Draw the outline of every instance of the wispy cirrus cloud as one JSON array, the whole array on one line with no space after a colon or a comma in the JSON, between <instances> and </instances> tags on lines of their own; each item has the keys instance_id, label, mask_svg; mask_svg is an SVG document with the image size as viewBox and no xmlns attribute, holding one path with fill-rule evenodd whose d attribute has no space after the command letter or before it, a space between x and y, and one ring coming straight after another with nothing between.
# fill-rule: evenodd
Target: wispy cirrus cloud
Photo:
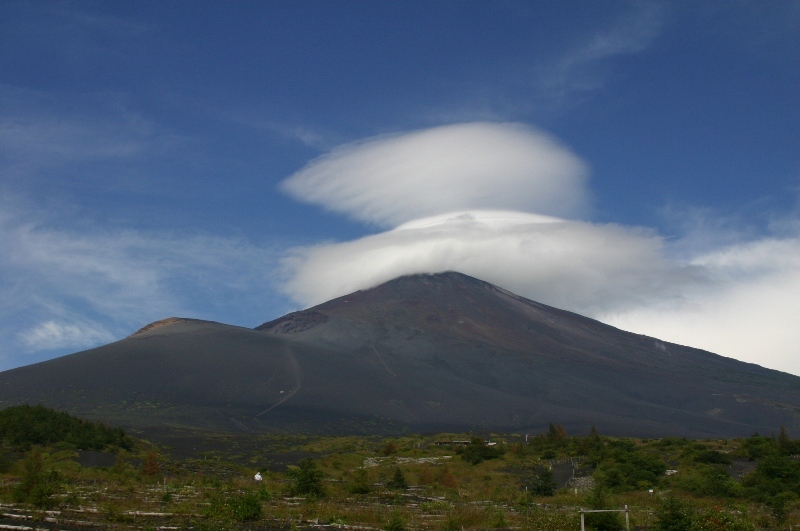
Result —
<instances>
[{"instance_id":1,"label":"wispy cirrus cloud","mask_svg":"<svg viewBox=\"0 0 800 531\"><path fill-rule=\"evenodd\" d=\"M112 162L121 165L160 155L179 145L185 145L186 139L174 131L166 130L138 112L129 110L122 95L98 94L70 97L0 84L0 181L14 188L51 171L57 171L57 180L64 181L66 172L73 179L87 173L87 169L96 168ZM114 174L106 169L104 176L109 179Z\"/></svg>"},{"instance_id":2,"label":"wispy cirrus cloud","mask_svg":"<svg viewBox=\"0 0 800 531\"><path fill-rule=\"evenodd\" d=\"M209 235L103 228L91 222L21 210L6 202L0 216L0 277L6 280L0 285L0 356L7 359L15 353L84 348L123 337L148 322L173 315L213 319L225 316L246 319L265 319L274 313L272 289L278 250L254 245L246 240Z\"/></svg>"},{"instance_id":3,"label":"wispy cirrus cloud","mask_svg":"<svg viewBox=\"0 0 800 531\"><path fill-rule=\"evenodd\" d=\"M662 2L653 1L634 2L613 21L592 31L584 38L562 52L540 61L531 72L531 79L539 98L551 105L567 105L605 87L610 77L611 61L617 58L642 52L658 37L661 32L667 17L667 9Z\"/></svg>"},{"instance_id":4,"label":"wispy cirrus cloud","mask_svg":"<svg viewBox=\"0 0 800 531\"><path fill-rule=\"evenodd\" d=\"M97 323L89 322L78 322L66 323L50 320L39 324L27 330L20 331L17 336L23 345L30 351L38 351L65 348L86 348L113 341L115 338L113 334Z\"/></svg>"}]
</instances>

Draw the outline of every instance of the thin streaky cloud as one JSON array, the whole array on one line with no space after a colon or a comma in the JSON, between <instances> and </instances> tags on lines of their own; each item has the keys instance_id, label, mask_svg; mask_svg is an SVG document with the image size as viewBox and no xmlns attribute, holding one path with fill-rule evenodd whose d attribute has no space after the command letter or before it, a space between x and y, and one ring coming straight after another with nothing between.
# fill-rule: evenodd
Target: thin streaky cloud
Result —
<instances>
[{"instance_id":1,"label":"thin streaky cloud","mask_svg":"<svg viewBox=\"0 0 800 531\"><path fill-rule=\"evenodd\" d=\"M113 334L98 323L84 321L78 322L59 322L52 320L48 320L33 327L19 332L17 337L27 350L34 351L51 350L61 348L84 348L110 342L116 339Z\"/></svg>"},{"instance_id":2,"label":"thin streaky cloud","mask_svg":"<svg viewBox=\"0 0 800 531\"><path fill-rule=\"evenodd\" d=\"M104 94L100 99L83 96L75 98L67 105L54 94L6 85L0 85L0 98L4 103L0 113L0 151L4 156L7 165L21 165L27 168L33 168L84 160L89 161L101 161L105 159L127 158L160 152L179 141L177 136L161 128L153 121L139 113L130 111L114 95Z\"/></svg>"},{"instance_id":3,"label":"thin streaky cloud","mask_svg":"<svg viewBox=\"0 0 800 531\"><path fill-rule=\"evenodd\" d=\"M175 315L204 318L247 307L255 313L269 311L264 306L275 281L274 266L277 262L278 251L240 239L198 234L177 234L164 231L145 231L104 228L85 220L69 220L69 229L63 226L67 220L22 211L6 203L0 218L0 245L6 251L0 255L0 276L15 281L0 285L0 314L4 327L0 334L0 354L17 350L29 352L58 348L88 347L122 337L147 322Z\"/></svg>"},{"instance_id":4,"label":"thin streaky cloud","mask_svg":"<svg viewBox=\"0 0 800 531\"><path fill-rule=\"evenodd\" d=\"M541 98L553 104L564 105L576 98L583 98L587 94L600 90L607 84L609 76L607 64L613 58L642 52L656 39L662 30L665 19L665 7L659 2L641 2L633 4L632 11L627 12L610 27L600 29L577 46L544 62L534 69L532 78Z\"/></svg>"}]
</instances>

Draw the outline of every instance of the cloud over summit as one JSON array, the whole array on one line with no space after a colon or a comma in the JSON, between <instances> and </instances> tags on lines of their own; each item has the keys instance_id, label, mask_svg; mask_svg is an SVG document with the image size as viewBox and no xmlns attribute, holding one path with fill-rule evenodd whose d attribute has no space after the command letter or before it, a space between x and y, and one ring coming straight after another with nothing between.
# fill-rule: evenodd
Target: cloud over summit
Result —
<instances>
[{"instance_id":1,"label":"cloud over summit","mask_svg":"<svg viewBox=\"0 0 800 531\"><path fill-rule=\"evenodd\" d=\"M660 281L666 276L690 276L690 268L681 268L663 259L661 239L645 231L613 225L596 225L518 212L474 210L454 213L416 220L389 231L342 243L325 244L296 250L285 263L294 273L285 289L304 305L313 305L356 290L369 288L399 276L417 273L433 273L454 270L482 279L547 304L585 313L597 313L612 308L629 307L645 292L649 298L658 292L661 297L673 296L673 287Z\"/></svg>"},{"instance_id":2,"label":"cloud over summit","mask_svg":"<svg viewBox=\"0 0 800 531\"><path fill-rule=\"evenodd\" d=\"M306 307L405 275L453 270L477 277L537 301L593 317L631 331L800 374L799 343L786 316L798 315L800 306L785 296L800 287L800 236L750 238L687 233L681 238L666 240L652 229L578 220L589 204L585 164L557 141L533 129L512 124L475 123L450 126L379 138L343 146L313 161L283 183L283 189L296 197L390 230L352 240L296 248L284 257L285 293ZM691 242L706 242L699 248Z\"/></svg>"},{"instance_id":3,"label":"cloud over summit","mask_svg":"<svg viewBox=\"0 0 800 531\"><path fill-rule=\"evenodd\" d=\"M577 156L546 133L521 124L476 122L443 126L401 134L377 137L342 146L314 160L282 183L280 188L298 200L320 205L328 209L374 225L390 227L415 219L459 210L476 209L518 210L556 216L580 217L588 211L587 168Z\"/></svg>"}]
</instances>

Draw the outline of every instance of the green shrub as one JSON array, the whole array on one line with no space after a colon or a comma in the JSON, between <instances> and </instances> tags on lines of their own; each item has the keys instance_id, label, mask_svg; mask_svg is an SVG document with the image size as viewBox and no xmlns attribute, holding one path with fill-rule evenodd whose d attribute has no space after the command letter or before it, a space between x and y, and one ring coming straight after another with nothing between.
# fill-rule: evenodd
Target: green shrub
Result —
<instances>
[{"instance_id":1,"label":"green shrub","mask_svg":"<svg viewBox=\"0 0 800 531\"><path fill-rule=\"evenodd\" d=\"M393 475L392 479L387 482L387 487L398 490L404 490L408 488L408 485L404 474L399 468L395 468L395 471Z\"/></svg>"},{"instance_id":2,"label":"green shrub","mask_svg":"<svg viewBox=\"0 0 800 531\"><path fill-rule=\"evenodd\" d=\"M684 502L678 498L671 496L660 503L656 511L657 520L654 528L659 531L691 531L695 519L693 510Z\"/></svg>"},{"instance_id":3,"label":"green shrub","mask_svg":"<svg viewBox=\"0 0 800 531\"><path fill-rule=\"evenodd\" d=\"M384 531L405 531L406 527L406 524L404 520L397 511L392 511L392 512L386 526L383 527Z\"/></svg>"},{"instance_id":4,"label":"green shrub","mask_svg":"<svg viewBox=\"0 0 800 531\"><path fill-rule=\"evenodd\" d=\"M534 495L539 496L554 496L557 486L553 474L552 468L548 467L542 467L536 475L531 486L530 492Z\"/></svg>"},{"instance_id":5,"label":"green shrub","mask_svg":"<svg viewBox=\"0 0 800 531\"><path fill-rule=\"evenodd\" d=\"M293 480L293 484L290 488L290 494L295 495L307 496L315 498L320 498L325 496L324 488L322 483L323 475L322 471L318 469L316 462L310 458L306 458L299 461L297 465L289 468L287 475Z\"/></svg>"},{"instance_id":6,"label":"green shrub","mask_svg":"<svg viewBox=\"0 0 800 531\"><path fill-rule=\"evenodd\" d=\"M390 442L386 442L384 446L382 447L381 452L383 455L388 456L392 455L398 452L398 448L396 444L394 442L388 441Z\"/></svg>"},{"instance_id":7,"label":"green shrub","mask_svg":"<svg viewBox=\"0 0 800 531\"><path fill-rule=\"evenodd\" d=\"M354 471L353 479L348 487L349 492L353 494L367 494L371 492L372 488L372 484L369 477L368 471L364 468L359 468Z\"/></svg>"},{"instance_id":8,"label":"green shrub","mask_svg":"<svg viewBox=\"0 0 800 531\"><path fill-rule=\"evenodd\" d=\"M262 503L258 493L254 492L232 497L229 502L231 513L234 519L239 522L252 521L260 519L262 515Z\"/></svg>"},{"instance_id":9,"label":"green shrub","mask_svg":"<svg viewBox=\"0 0 800 531\"><path fill-rule=\"evenodd\" d=\"M262 515L262 502L258 492L250 492L240 495L226 496L225 494L219 493L211 498L210 502L203 512L203 516L216 523L209 528L222 527L224 523L253 521L260 519Z\"/></svg>"},{"instance_id":10,"label":"green shrub","mask_svg":"<svg viewBox=\"0 0 800 531\"><path fill-rule=\"evenodd\" d=\"M257 492L258 497L262 501L269 501L273 498L270 492L266 487L266 486L262 484L259 488Z\"/></svg>"},{"instance_id":11,"label":"green shrub","mask_svg":"<svg viewBox=\"0 0 800 531\"><path fill-rule=\"evenodd\" d=\"M591 460L597 463L597 469L595 473L595 479L605 487L618 492L623 492L656 485L666 472L667 466L661 459L636 446L633 442L624 440L622 441L611 441L594 455Z\"/></svg>"},{"instance_id":12,"label":"green shrub","mask_svg":"<svg viewBox=\"0 0 800 531\"><path fill-rule=\"evenodd\" d=\"M800 495L800 462L779 454L769 454L759 460L756 470L742 480L742 485L745 495L753 501L763 503L770 507L778 520L782 521L785 516L787 506L793 503Z\"/></svg>"},{"instance_id":13,"label":"green shrub","mask_svg":"<svg viewBox=\"0 0 800 531\"><path fill-rule=\"evenodd\" d=\"M694 458L695 461L708 464L731 465L732 461L731 457L721 452L713 450L705 450L698 453Z\"/></svg>"},{"instance_id":14,"label":"green shrub","mask_svg":"<svg viewBox=\"0 0 800 531\"><path fill-rule=\"evenodd\" d=\"M623 526L619 513L613 512L605 512L601 513L587 513L585 516L585 522L588 528L598 531L619 531ZM612 509L612 502L608 494L607 489L598 483L594 488L586 500L591 509L597 510Z\"/></svg>"},{"instance_id":15,"label":"green shrub","mask_svg":"<svg viewBox=\"0 0 800 531\"><path fill-rule=\"evenodd\" d=\"M670 479L670 484L680 490L699 496L706 496L723 498L728 497L738 497L743 495L743 489L737 482L730 477L725 469L718 466L708 465L698 465L693 469L683 470Z\"/></svg>"},{"instance_id":16,"label":"green shrub","mask_svg":"<svg viewBox=\"0 0 800 531\"><path fill-rule=\"evenodd\" d=\"M732 514L717 510L710 510L698 514L691 528L691 531L756 531L756 527L752 524L743 519L736 517Z\"/></svg>"},{"instance_id":17,"label":"green shrub","mask_svg":"<svg viewBox=\"0 0 800 531\"><path fill-rule=\"evenodd\" d=\"M504 452L499 446L489 446L480 438L474 436L468 446L459 448L459 452L464 460L474 465L482 462L486 460L497 458L502 456Z\"/></svg>"},{"instance_id":18,"label":"green shrub","mask_svg":"<svg viewBox=\"0 0 800 531\"><path fill-rule=\"evenodd\" d=\"M752 460L756 460L767 456L777 454L779 451L778 442L770 438L761 436L757 434L755 434L744 441L738 452L739 454Z\"/></svg>"},{"instance_id":19,"label":"green shrub","mask_svg":"<svg viewBox=\"0 0 800 531\"><path fill-rule=\"evenodd\" d=\"M40 448L34 447L27 455L22 464L23 469L20 483L12 489L12 499L18 503L29 503L40 508L52 507L55 503L51 495L56 493L60 477L58 473L46 467L44 454Z\"/></svg>"}]
</instances>

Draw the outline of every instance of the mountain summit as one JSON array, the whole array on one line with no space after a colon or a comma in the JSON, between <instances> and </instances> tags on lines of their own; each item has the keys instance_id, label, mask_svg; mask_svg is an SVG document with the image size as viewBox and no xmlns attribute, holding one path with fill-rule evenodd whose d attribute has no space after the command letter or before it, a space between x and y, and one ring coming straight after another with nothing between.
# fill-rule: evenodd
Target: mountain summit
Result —
<instances>
[{"instance_id":1,"label":"mountain summit","mask_svg":"<svg viewBox=\"0 0 800 531\"><path fill-rule=\"evenodd\" d=\"M407 430L496 430L539 431L554 421L573 432L586 432L592 424L605 433L646 436L742 436L775 430L782 425L795 432L800 426L800 378L691 348L627 332L570 312L542 305L466 275L450 272L402 277L260 325L254 330L205 321L172 318L149 325L130 337L105 346L0 374L0 399L4 403L41 403L83 415L135 426L178 425L224 430L293 430L336 433L395 433Z\"/></svg>"}]
</instances>

